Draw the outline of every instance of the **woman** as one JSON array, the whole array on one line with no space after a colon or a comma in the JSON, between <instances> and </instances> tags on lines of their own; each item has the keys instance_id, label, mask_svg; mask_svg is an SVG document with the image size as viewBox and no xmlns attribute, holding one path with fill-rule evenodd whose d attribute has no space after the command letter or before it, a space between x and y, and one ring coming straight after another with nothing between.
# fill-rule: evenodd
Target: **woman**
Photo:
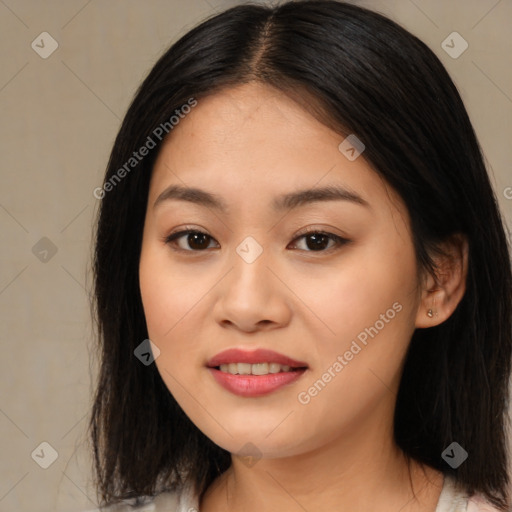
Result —
<instances>
[{"instance_id":1,"label":"woman","mask_svg":"<svg viewBox=\"0 0 512 512\"><path fill-rule=\"evenodd\" d=\"M157 510L208 511L332 510L432 512L476 510L506 511L510 504L506 438L507 386L511 370L511 266L503 225L473 129L457 90L439 60L423 43L386 17L340 1L291 1L274 8L250 5L232 8L195 27L164 54L141 85L117 135L102 188L95 257L95 304L100 337L101 369L90 424L101 504L153 502Z\"/></svg>"}]
</instances>

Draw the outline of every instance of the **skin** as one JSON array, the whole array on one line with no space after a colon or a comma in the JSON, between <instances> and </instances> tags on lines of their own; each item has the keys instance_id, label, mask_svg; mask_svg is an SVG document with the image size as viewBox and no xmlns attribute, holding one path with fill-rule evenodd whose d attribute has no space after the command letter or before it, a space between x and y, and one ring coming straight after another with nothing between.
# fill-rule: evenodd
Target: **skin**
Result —
<instances>
[{"instance_id":1,"label":"skin","mask_svg":"<svg viewBox=\"0 0 512 512\"><path fill-rule=\"evenodd\" d=\"M150 340L161 350L155 362L166 385L190 419L212 441L232 453L232 466L209 487L200 504L202 512L241 510L248 512L322 510L434 512L443 483L443 474L413 462L411 468L412 488L405 458L392 439L393 413L405 352L415 329L437 325L450 316L463 295L468 248L458 239L445 246L452 259L438 262L444 270L439 280L427 275L419 281L408 213L400 197L370 168L363 155L350 162L337 148L344 137L326 127L281 92L260 84L248 83L205 98L174 129L161 148L151 179L140 262L140 286ZM218 385L205 366L208 359L223 350L234 347L243 349L268 348L308 364L308 370L296 381L264 397L238 397ZM305 391L327 371L364 329L374 325L395 302L403 307L351 361L307 404L299 403L298 394ZM313 189L331 184L344 186L363 198L369 206L338 200L311 203L278 214L270 208L273 197L300 189ZM198 187L217 195L227 204L227 212L181 200L154 201L167 187L174 184ZM329 240L316 252L310 237L297 238L305 227L338 235L350 241L341 245ZM235 250L247 236L253 237L264 252L249 264ZM189 228L209 234L198 246L185 235L171 244L164 242L169 234ZM239 454L246 443L252 443L257 462L251 465ZM427 314L429 307L436 312L431 319Z\"/></svg>"}]
</instances>

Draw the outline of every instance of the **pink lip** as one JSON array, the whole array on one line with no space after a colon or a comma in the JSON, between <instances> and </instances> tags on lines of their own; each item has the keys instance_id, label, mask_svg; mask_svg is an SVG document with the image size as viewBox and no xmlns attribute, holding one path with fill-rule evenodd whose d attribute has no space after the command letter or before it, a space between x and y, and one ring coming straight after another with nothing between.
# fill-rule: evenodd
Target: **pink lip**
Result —
<instances>
[{"instance_id":1,"label":"pink lip","mask_svg":"<svg viewBox=\"0 0 512 512\"><path fill-rule=\"evenodd\" d=\"M268 349L258 349L251 351L236 349L228 349L217 354L206 363L209 368L214 368L223 364L236 363L240 362L253 364L266 362L271 363L278 363L282 365L287 365L294 368L301 368L308 367L307 363L295 360L291 358Z\"/></svg>"},{"instance_id":2,"label":"pink lip","mask_svg":"<svg viewBox=\"0 0 512 512\"><path fill-rule=\"evenodd\" d=\"M237 395L247 397L255 397L265 395L293 382L301 376L306 370L306 368L287 372L279 372L274 374L260 375L235 375L218 370L214 368L207 368L218 383L227 390Z\"/></svg>"},{"instance_id":3,"label":"pink lip","mask_svg":"<svg viewBox=\"0 0 512 512\"><path fill-rule=\"evenodd\" d=\"M247 397L255 397L265 395L293 382L301 376L306 370L308 366L306 363L299 361L270 350L264 349L259 349L251 351L236 349L229 349L219 353L207 362L208 369L216 381L227 390L237 395ZM285 372L279 372L274 374L260 375L234 375L229 373L223 372L216 368L222 364L237 363L239 362L252 364L265 362L272 363L278 363L282 365L287 365L296 370Z\"/></svg>"}]
</instances>

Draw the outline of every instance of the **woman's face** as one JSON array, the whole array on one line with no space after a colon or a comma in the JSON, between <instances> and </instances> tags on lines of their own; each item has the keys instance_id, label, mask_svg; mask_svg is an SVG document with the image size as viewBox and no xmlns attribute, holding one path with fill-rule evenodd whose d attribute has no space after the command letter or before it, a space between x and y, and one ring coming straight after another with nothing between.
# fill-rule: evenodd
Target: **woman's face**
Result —
<instances>
[{"instance_id":1,"label":"woman's face","mask_svg":"<svg viewBox=\"0 0 512 512\"><path fill-rule=\"evenodd\" d=\"M149 337L161 352L155 362L165 384L190 419L215 443L233 453L245 453L249 445L258 456L274 458L301 454L358 433L390 437L395 396L404 356L416 324L420 300L416 264L407 212L399 196L383 182L362 157L341 141L345 138L330 130L281 93L253 82L203 99L173 130L160 151L151 180L140 262L140 284ZM223 360L227 367L211 359L229 348L242 351ZM301 369L293 370L279 365L280 356L293 359ZM182 235L166 242L170 234L192 229L205 234ZM170 187L201 189L200 193L172 193ZM341 189L340 194L313 195L327 187ZM249 353L259 349L277 352L251 358Z\"/></svg>"}]
</instances>

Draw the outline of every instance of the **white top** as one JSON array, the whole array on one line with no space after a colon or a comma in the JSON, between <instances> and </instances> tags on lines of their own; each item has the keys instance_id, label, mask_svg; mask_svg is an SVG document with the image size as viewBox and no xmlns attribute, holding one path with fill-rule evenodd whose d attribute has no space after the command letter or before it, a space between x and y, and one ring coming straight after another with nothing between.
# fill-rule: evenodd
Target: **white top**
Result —
<instances>
[{"instance_id":1,"label":"white top","mask_svg":"<svg viewBox=\"0 0 512 512\"><path fill-rule=\"evenodd\" d=\"M137 507L131 507L126 503L122 503L101 509L90 510L86 512L199 512L199 497L192 492L192 487L188 487L182 493L174 492L165 492L158 495L148 504ZM443 487L435 512L500 512L496 508L491 505L480 495L475 495L470 497L464 492L458 490L455 486L455 480L449 476L445 476Z\"/></svg>"}]
</instances>

